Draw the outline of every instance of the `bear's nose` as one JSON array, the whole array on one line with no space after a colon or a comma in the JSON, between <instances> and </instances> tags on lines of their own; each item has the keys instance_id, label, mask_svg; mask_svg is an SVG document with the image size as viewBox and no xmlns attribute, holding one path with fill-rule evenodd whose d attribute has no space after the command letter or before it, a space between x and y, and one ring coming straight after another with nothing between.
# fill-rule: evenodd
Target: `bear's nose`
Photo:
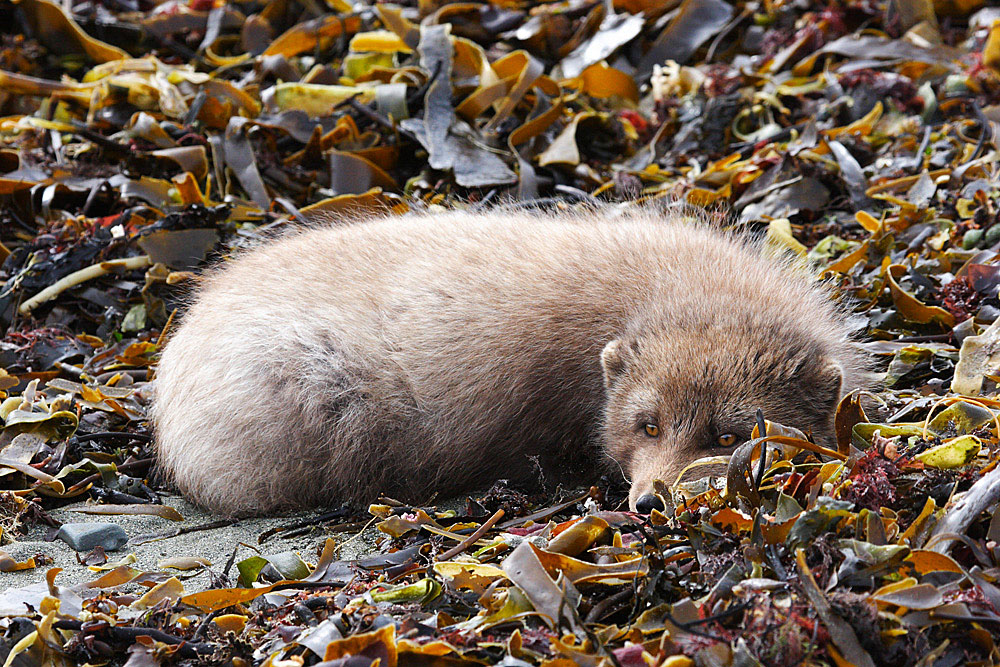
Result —
<instances>
[{"instance_id":1,"label":"bear's nose","mask_svg":"<svg viewBox=\"0 0 1000 667\"><path fill-rule=\"evenodd\" d=\"M646 493L639 497L636 503L636 509L639 513L646 514L650 514L654 509L662 512L665 508L663 501L657 496L651 493Z\"/></svg>"}]
</instances>

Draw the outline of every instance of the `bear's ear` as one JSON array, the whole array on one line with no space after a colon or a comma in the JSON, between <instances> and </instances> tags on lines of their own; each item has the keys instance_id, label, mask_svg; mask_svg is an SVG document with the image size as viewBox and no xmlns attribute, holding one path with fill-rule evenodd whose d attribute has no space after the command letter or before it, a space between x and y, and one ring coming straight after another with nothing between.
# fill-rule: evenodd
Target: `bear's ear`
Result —
<instances>
[{"instance_id":1,"label":"bear's ear","mask_svg":"<svg viewBox=\"0 0 1000 667\"><path fill-rule=\"evenodd\" d=\"M604 373L604 382L606 388L610 388L625 369L627 351L625 346L620 339L614 339L605 346L601 354L601 362Z\"/></svg>"}]
</instances>

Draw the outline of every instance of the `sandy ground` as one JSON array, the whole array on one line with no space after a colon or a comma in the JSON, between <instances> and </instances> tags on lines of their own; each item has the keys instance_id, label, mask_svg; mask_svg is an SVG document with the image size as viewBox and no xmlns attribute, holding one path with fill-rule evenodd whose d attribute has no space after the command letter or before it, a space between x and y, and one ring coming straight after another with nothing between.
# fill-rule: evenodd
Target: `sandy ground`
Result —
<instances>
[{"instance_id":1,"label":"sandy ground","mask_svg":"<svg viewBox=\"0 0 1000 667\"><path fill-rule=\"evenodd\" d=\"M162 570L156 564L166 557L195 556L210 559L216 572L221 572L234 550L238 561L256 554L267 555L288 551L297 551L304 560L314 563L327 537L332 537L343 546L339 557L344 560L357 558L375 549L375 541L381 533L371 527L355 537L360 531L328 533L320 526L300 537L286 538L275 535L260 544L257 538L270 529L296 524L319 516L319 512L306 512L278 517L244 519L230 525L166 537L166 534L179 528L186 529L219 521L225 518L207 513L176 496L164 497L164 503L177 509L184 518L179 522L153 516L103 516L83 514L72 510L83 507L84 503L73 504L49 513L60 522L95 522L116 523L126 531L130 541L116 552L108 552L108 563L114 563L134 553L138 561L132 567L148 571ZM47 541L48 526L36 526L16 542L0 548L20 562L39 553L51 557L55 563L50 566L10 573L0 573L0 593L44 582L46 571L51 567L63 567L56 579L57 585L70 586L95 579L102 573L92 571L77 561L76 554L63 540ZM197 583L185 584L192 591L198 588ZM208 587L208 577L204 574L204 586ZM146 541L153 535L162 536L157 539ZM235 579L234 567L230 574Z\"/></svg>"}]
</instances>

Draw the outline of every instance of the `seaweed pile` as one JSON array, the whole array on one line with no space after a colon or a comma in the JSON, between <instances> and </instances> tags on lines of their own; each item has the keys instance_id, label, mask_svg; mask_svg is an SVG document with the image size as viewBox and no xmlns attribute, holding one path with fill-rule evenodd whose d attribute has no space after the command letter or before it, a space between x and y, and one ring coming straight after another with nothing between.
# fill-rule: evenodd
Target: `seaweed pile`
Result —
<instances>
[{"instance_id":1,"label":"seaweed pile","mask_svg":"<svg viewBox=\"0 0 1000 667\"><path fill-rule=\"evenodd\" d=\"M86 585L60 586L59 569L0 594L3 664L457 665L1000 665L1000 11L977 0L559 0L554 2L351 4L345 0L47 0L0 1L0 524L3 541L87 498L94 511L181 518L159 499L146 417L159 347L201 270L238 250L319 214L343 217L500 203L538 208L680 202L763 236L813 265L857 310L867 346L884 374L884 389L850 395L840 403L835 451L761 415L754 439L735 450L725 475L659 488L668 509L648 516L623 511L615 488L552 499L499 486L456 510L372 498L371 519L383 536L374 554L360 560L340 560L343 537L368 520L362 511L338 511L315 521L331 536L312 553L265 554L220 566L191 553L142 571L127 557L109 564L101 548L80 557L101 573ZM0 571L38 575L47 567L45 555L22 561L0 552Z\"/></svg>"}]
</instances>

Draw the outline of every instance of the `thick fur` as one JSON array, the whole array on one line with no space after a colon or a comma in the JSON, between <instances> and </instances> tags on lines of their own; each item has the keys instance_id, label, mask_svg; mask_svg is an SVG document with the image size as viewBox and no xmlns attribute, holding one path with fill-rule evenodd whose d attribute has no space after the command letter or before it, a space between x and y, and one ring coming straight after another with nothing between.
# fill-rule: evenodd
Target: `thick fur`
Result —
<instances>
[{"instance_id":1,"label":"thick fur","mask_svg":"<svg viewBox=\"0 0 1000 667\"><path fill-rule=\"evenodd\" d=\"M753 244L698 224L666 220L648 211L612 216L601 211L571 219L532 212L498 211L384 219L296 233L251 251L210 275L159 361L154 417L159 466L191 500L219 512L241 516L348 501L371 501L380 492L414 501L426 500L432 492L457 493L502 478L523 481L538 477L538 463L590 450L605 452L632 481L631 504L659 478L670 481L679 469L696 458L728 451L714 446L722 432L748 437L757 407L770 419L801 428L828 442L836 400L847 390L864 383L866 359L852 340L846 317L817 282ZM651 420L660 425L658 438L647 436L643 426Z\"/></svg>"}]
</instances>

